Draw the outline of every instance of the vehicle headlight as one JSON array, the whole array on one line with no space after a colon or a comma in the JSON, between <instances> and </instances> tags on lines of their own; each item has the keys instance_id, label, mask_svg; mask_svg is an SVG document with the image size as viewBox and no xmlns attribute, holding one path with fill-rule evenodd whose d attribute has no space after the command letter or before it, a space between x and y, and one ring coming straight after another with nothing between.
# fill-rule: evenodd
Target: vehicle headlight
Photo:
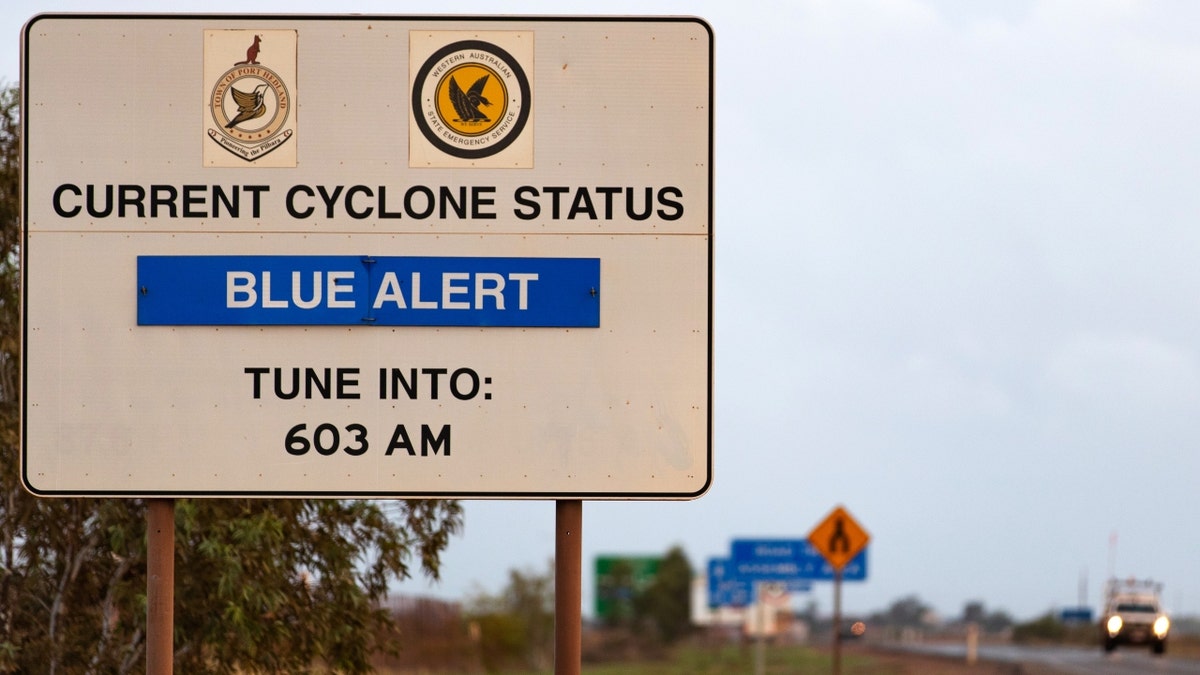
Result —
<instances>
[{"instance_id":1,"label":"vehicle headlight","mask_svg":"<svg viewBox=\"0 0 1200 675\"><path fill-rule=\"evenodd\" d=\"M1119 615L1114 615L1109 618L1106 625L1110 636L1114 636L1119 633L1123 625L1123 621Z\"/></svg>"},{"instance_id":2,"label":"vehicle headlight","mask_svg":"<svg viewBox=\"0 0 1200 675\"><path fill-rule=\"evenodd\" d=\"M1165 616L1159 616L1155 621L1153 625L1153 632L1159 639L1166 637L1169 630L1170 624L1169 619Z\"/></svg>"}]
</instances>

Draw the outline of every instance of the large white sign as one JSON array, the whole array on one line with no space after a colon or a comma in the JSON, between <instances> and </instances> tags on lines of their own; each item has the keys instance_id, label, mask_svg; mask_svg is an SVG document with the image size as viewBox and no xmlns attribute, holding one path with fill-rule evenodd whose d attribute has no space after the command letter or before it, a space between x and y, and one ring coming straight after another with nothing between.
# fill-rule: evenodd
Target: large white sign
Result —
<instances>
[{"instance_id":1,"label":"large white sign","mask_svg":"<svg viewBox=\"0 0 1200 675\"><path fill-rule=\"evenodd\" d=\"M712 34L696 19L42 15L28 22L23 35L24 231L24 371L22 471L27 488L39 495L202 495L636 499L691 498L704 493L712 479Z\"/></svg>"}]
</instances>

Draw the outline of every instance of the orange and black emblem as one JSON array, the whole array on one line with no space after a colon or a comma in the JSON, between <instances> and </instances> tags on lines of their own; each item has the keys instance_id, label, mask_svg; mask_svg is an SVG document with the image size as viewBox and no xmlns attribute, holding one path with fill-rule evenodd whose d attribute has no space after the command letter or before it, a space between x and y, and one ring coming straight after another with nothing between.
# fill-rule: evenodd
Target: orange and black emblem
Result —
<instances>
[{"instance_id":1,"label":"orange and black emblem","mask_svg":"<svg viewBox=\"0 0 1200 675\"><path fill-rule=\"evenodd\" d=\"M507 147L520 135L528 119L531 107L529 82L522 67L508 52L489 42L478 40L464 40L447 45L430 56L416 74L413 93L413 114L422 133L429 142L447 154L462 158L479 158L494 155Z\"/></svg>"}]
</instances>

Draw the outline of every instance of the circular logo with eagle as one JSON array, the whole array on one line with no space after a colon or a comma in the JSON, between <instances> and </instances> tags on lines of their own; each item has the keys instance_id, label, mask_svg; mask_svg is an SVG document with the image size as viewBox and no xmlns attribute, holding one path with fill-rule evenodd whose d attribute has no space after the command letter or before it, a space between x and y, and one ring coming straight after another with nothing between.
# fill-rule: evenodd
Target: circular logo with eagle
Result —
<instances>
[{"instance_id":1,"label":"circular logo with eagle","mask_svg":"<svg viewBox=\"0 0 1200 675\"><path fill-rule=\"evenodd\" d=\"M283 130L291 108L291 98L283 79L270 69L260 64L257 59L261 39L256 35L253 42L247 50L246 60L237 62L218 79L211 93L209 106L216 126L229 139L241 144L259 144L267 141Z\"/></svg>"},{"instance_id":2,"label":"circular logo with eagle","mask_svg":"<svg viewBox=\"0 0 1200 675\"><path fill-rule=\"evenodd\" d=\"M463 40L448 45L434 52L423 64L416 74L412 97L413 115L424 137L433 145L447 154L464 159L482 158L497 154L510 145L524 129L530 113L530 86L525 73L516 59L503 49L489 42L478 40Z\"/></svg>"}]
</instances>

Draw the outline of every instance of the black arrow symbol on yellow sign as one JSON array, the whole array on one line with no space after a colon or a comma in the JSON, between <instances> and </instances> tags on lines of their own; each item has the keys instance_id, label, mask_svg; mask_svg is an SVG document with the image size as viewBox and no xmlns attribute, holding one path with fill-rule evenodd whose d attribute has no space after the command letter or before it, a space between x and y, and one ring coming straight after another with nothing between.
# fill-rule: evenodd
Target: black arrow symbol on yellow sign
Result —
<instances>
[{"instance_id":1,"label":"black arrow symbol on yellow sign","mask_svg":"<svg viewBox=\"0 0 1200 675\"><path fill-rule=\"evenodd\" d=\"M850 548L850 540L845 531L844 522L844 518L836 518L834 525L834 530L831 535L828 547L828 551L831 553L841 552L849 554Z\"/></svg>"}]
</instances>

